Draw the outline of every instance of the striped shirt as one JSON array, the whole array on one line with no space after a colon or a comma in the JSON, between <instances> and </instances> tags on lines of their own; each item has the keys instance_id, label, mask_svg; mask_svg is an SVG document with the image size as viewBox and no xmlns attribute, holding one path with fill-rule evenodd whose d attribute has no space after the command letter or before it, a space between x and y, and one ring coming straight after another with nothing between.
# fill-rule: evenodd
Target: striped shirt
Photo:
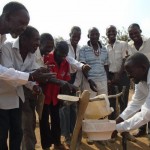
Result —
<instances>
[{"instance_id":1,"label":"striped shirt","mask_svg":"<svg viewBox=\"0 0 150 150\"><path fill-rule=\"evenodd\" d=\"M88 78L91 79L99 81L103 81L105 80L106 82L107 78L106 73L104 66L108 64L108 55L107 51L105 47L100 48L100 55L98 56L95 55L92 47L88 46L83 46L80 51L79 54L79 61L82 62L89 64L91 66L91 70L88 73Z\"/></svg>"}]
</instances>

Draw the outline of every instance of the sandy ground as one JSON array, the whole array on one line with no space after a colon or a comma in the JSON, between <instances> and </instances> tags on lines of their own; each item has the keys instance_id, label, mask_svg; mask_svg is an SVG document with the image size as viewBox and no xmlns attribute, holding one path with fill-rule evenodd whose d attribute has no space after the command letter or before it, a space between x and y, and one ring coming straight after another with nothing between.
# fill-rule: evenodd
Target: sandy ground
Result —
<instances>
[{"instance_id":1,"label":"sandy ground","mask_svg":"<svg viewBox=\"0 0 150 150\"><path fill-rule=\"evenodd\" d=\"M80 147L80 149L78 150L122 150L122 145L121 140L122 140L121 136L118 136L117 140L115 140L117 141L113 143L109 142L106 142L104 146L104 144L99 144L101 143L96 142L92 145L88 145L85 138L83 136L82 141ZM138 137L136 142L132 142L128 141L127 144L127 150L150 150L149 143L150 145L150 135L148 136L147 134L147 136L139 138ZM36 150L42 150L40 143L40 138L39 131L38 122L37 124L36 133L37 141ZM133 91L130 92L130 98L133 93Z\"/></svg>"}]
</instances>

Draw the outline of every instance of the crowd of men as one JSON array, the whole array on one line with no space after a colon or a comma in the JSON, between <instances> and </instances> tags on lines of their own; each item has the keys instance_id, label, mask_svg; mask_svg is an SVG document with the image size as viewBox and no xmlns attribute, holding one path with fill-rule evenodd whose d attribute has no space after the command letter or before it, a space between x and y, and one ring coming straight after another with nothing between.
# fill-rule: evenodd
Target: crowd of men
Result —
<instances>
[{"instance_id":1,"label":"crowd of men","mask_svg":"<svg viewBox=\"0 0 150 150\"><path fill-rule=\"evenodd\" d=\"M60 92L62 94L75 95L77 90L89 90L91 97L101 94L116 94L116 86L120 92L126 86L124 96L119 99L120 109L120 116L116 112L116 105L115 100L110 99L110 106L114 108L114 112L108 118L117 121L116 130L112 133L112 138L116 137L118 132L128 132L132 129L139 128L139 132L134 136L142 136L146 134L146 125L150 120L150 75L149 71L150 49L150 39L143 36L139 25L135 23L131 24L128 29L130 41L121 41L117 40L117 28L113 25L106 27L106 35L108 39L106 46L99 40L100 36L98 28L93 27L88 30L88 36L89 40L86 45L79 47L79 43L81 36L81 29L77 26L72 26L69 36L71 37L66 41L58 41L55 43L53 36L49 33L44 33L40 35L37 29L28 25L30 19L29 12L23 4L16 2L10 2L4 6L0 19L0 49L1 53L0 60L0 150L34 150L36 143L35 128L36 124L35 109L39 105L38 100L42 93L43 97L42 113L39 117L41 143L43 150L49 150L53 143L54 145L53 149L59 150L64 149L69 149L71 138L76 121L77 107L77 103L73 103L69 104L58 99L57 96ZM99 102L88 103L87 110L96 112L97 114L95 119L99 119ZM131 77L135 83L135 91L131 101L128 103L129 90ZM17 39L13 42L5 42L6 38L5 34L9 33L13 38ZM62 134L65 138L66 147L61 143L60 138Z\"/></svg>"}]
</instances>

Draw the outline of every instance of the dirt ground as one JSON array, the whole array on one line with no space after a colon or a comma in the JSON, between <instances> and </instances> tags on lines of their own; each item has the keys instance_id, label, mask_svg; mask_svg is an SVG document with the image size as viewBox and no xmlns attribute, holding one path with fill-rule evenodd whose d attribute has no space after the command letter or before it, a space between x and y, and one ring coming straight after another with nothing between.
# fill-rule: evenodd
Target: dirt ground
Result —
<instances>
[{"instance_id":1,"label":"dirt ground","mask_svg":"<svg viewBox=\"0 0 150 150\"><path fill-rule=\"evenodd\" d=\"M88 145L85 138L83 136L82 141L80 147L80 149L78 150L122 150L122 145L121 140L122 140L121 136L118 136L117 140L115 140L117 141L113 143L111 142L106 142L104 146L104 144L97 143L99 142L94 142L94 144L92 145ZM139 138L138 137L136 142L133 142L127 141L127 150L150 150L150 135L148 136L149 135L142 137ZM36 134L37 140L36 150L42 150L40 143L39 127L37 122ZM130 98L133 93L133 91L130 91Z\"/></svg>"}]
</instances>

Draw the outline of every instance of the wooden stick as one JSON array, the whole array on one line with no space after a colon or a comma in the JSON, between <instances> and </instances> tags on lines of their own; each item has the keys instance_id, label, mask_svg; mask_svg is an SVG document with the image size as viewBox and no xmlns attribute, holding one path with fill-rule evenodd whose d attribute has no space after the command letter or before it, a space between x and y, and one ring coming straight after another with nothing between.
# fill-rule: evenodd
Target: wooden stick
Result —
<instances>
[{"instance_id":1,"label":"wooden stick","mask_svg":"<svg viewBox=\"0 0 150 150\"><path fill-rule=\"evenodd\" d=\"M90 98L89 101L92 102L93 101L104 100L104 97L100 95L96 96L94 98ZM116 98L121 96L122 94L122 92L119 93L115 95L109 95L108 98Z\"/></svg>"},{"instance_id":2,"label":"wooden stick","mask_svg":"<svg viewBox=\"0 0 150 150\"><path fill-rule=\"evenodd\" d=\"M79 133L82 125L82 121L84 117L84 114L86 110L89 100L90 94L86 89L85 92L84 90L79 101L79 107L77 115L77 118L75 126L73 133L73 135L71 141L70 150L76 150L77 142Z\"/></svg>"}]
</instances>

